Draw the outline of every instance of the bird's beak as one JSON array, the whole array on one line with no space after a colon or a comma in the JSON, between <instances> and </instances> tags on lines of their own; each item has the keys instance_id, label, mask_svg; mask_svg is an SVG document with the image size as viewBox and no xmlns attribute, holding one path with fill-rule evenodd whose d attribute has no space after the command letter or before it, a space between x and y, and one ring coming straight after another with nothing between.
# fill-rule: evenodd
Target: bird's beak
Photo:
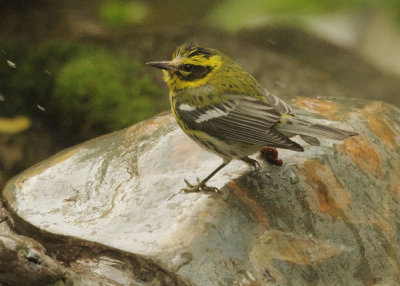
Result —
<instances>
[{"instance_id":1,"label":"bird's beak","mask_svg":"<svg viewBox=\"0 0 400 286\"><path fill-rule=\"evenodd\" d=\"M169 71L177 71L176 66L169 61L159 61L157 62L147 62L146 65L148 65L161 69Z\"/></svg>"}]
</instances>

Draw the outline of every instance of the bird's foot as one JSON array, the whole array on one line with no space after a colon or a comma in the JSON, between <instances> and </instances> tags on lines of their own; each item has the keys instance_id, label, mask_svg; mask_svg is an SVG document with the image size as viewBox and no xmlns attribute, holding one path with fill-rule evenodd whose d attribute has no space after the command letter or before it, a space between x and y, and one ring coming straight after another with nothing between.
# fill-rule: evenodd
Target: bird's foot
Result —
<instances>
[{"instance_id":1,"label":"bird's foot","mask_svg":"<svg viewBox=\"0 0 400 286\"><path fill-rule=\"evenodd\" d=\"M207 186L204 181L200 181L199 177L198 179L197 177L197 184L195 185L191 184L187 179L184 179L185 182L187 186L186 188L181 189L181 192L185 193L200 192L213 192L218 193L219 191L219 189L215 187Z\"/></svg>"},{"instance_id":2,"label":"bird's foot","mask_svg":"<svg viewBox=\"0 0 400 286\"><path fill-rule=\"evenodd\" d=\"M262 158L274 165L278 166L282 166L283 162L283 160L278 158L278 151L276 148L272 147L265 147L260 150L261 155L261 159Z\"/></svg>"},{"instance_id":3,"label":"bird's foot","mask_svg":"<svg viewBox=\"0 0 400 286\"><path fill-rule=\"evenodd\" d=\"M241 159L241 160L245 162L251 166L256 170L254 171L259 171L261 167L260 166L260 165L257 160L249 158L250 157L244 157L239 159Z\"/></svg>"}]
</instances>

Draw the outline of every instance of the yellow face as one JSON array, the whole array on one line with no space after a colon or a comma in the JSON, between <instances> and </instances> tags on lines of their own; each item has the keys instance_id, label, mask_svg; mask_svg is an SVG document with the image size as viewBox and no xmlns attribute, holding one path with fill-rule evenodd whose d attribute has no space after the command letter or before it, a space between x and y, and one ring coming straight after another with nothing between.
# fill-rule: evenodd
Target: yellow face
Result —
<instances>
[{"instance_id":1,"label":"yellow face","mask_svg":"<svg viewBox=\"0 0 400 286\"><path fill-rule=\"evenodd\" d=\"M147 63L163 70L164 79L171 91L175 91L189 88L193 88L206 85L211 76L217 71L222 64L222 56L217 50L203 48L189 44L185 44L178 47L173 54L173 58L171 61Z\"/></svg>"}]
</instances>

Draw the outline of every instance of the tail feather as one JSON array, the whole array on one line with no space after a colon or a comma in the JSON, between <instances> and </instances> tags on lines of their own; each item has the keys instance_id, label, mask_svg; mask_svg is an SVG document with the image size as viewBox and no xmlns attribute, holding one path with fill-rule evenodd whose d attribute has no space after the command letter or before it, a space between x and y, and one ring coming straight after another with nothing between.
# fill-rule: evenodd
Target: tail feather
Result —
<instances>
[{"instance_id":1,"label":"tail feather","mask_svg":"<svg viewBox=\"0 0 400 286\"><path fill-rule=\"evenodd\" d=\"M277 126L278 130L283 133L287 133L299 135L308 143L314 145L318 142L318 138L323 138L333 140L343 140L349 137L358 135L358 133L320 124L311 123L300 119L292 118L287 120L285 124Z\"/></svg>"},{"instance_id":2,"label":"tail feather","mask_svg":"<svg viewBox=\"0 0 400 286\"><path fill-rule=\"evenodd\" d=\"M307 143L311 145L318 146L320 145L320 141L315 137L304 135L300 135L301 138Z\"/></svg>"}]
</instances>

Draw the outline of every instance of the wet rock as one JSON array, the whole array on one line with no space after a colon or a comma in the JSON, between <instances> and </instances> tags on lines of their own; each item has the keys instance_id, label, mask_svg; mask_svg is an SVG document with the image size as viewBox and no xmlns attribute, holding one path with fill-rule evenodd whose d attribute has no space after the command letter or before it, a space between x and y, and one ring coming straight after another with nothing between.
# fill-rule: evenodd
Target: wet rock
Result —
<instances>
[{"instance_id":1,"label":"wet rock","mask_svg":"<svg viewBox=\"0 0 400 286\"><path fill-rule=\"evenodd\" d=\"M95 285L99 285L100 280L93 280L94 283L83 281L82 269L79 276L73 271L62 265L62 263L47 255L44 247L40 243L29 237L16 234L12 228L13 222L4 206L0 206L0 285L33 286L41 286L46 285L59 286L76 285L74 286Z\"/></svg>"},{"instance_id":2,"label":"wet rock","mask_svg":"<svg viewBox=\"0 0 400 286\"><path fill-rule=\"evenodd\" d=\"M27 237L22 236L4 235L0 235L0 281L8 283L12 285L44 285L56 282L58 280L62 277L63 273L60 267L51 259L44 254L44 248L35 241Z\"/></svg>"},{"instance_id":3,"label":"wet rock","mask_svg":"<svg viewBox=\"0 0 400 286\"><path fill-rule=\"evenodd\" d=\"M273 166L259 159L262 170L256 172L240 161L234 161L214 177L210 184L221 189L220 193L181 193L180 189L185 186L183 178L193 181L206 175L221 162L219 158L201 149L183 134L169 113L163 114L129 128L84 143L66 150L22 173L8 183L3 194L18 231L41 242L48 252L67 265L70 271L79 270L86 282L107 281L108 285L275 285L293 284L300 285L363 285L400 283L400 251L398 237L400 182L400 109L380 102L298 98L291 103L299 113L309 113L316 117L315 121L357 131L360 135L341 142L322 140L320 147L306 146L304 154L280 149L283 167Z\"/></svg>"}]
</instances>

